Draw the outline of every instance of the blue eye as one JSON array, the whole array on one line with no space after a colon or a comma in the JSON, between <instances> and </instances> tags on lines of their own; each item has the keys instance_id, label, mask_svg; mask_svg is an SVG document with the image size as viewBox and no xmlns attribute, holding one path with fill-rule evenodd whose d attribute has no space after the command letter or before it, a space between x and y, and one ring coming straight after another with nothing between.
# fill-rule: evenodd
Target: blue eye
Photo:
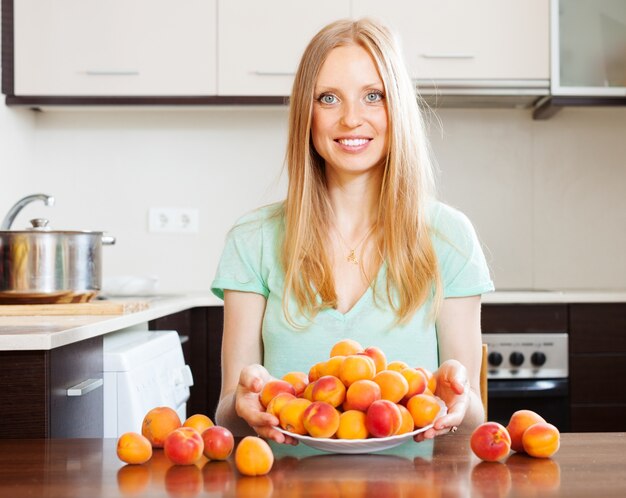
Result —
<instances>
[{"instance_id":1,"label":"blue eye","mask_svg":"<svg viewBox=\"0 0 626 498\"><path fill-rule=\"evenodd\" d=\"M365 98L366 102L371 103L379 102L383 99L383 95L382 92L375 91L377 92L371 92L367 94Z\"/></svg>"},{"instance_id":2,"label":"blue eye","mask_svg":"<svg viewBox=\"0 0 626 498\"><path fill-rule=\"evenodd\" d=\"M325 104L333 104L337 102L337 98L335 95L328 93L319 96L317 99L320 103Z\"/></svg>"}]
</instances>

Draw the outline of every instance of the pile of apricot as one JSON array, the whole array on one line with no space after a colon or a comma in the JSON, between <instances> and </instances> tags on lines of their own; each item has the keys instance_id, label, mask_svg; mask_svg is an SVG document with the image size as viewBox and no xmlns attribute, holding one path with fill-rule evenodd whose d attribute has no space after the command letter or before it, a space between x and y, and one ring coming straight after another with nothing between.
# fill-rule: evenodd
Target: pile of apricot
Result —
<instances>
[{"instance_id":1,"label":"pile of apricot","mask_svg":"<svg viewBox=\"0 0 626 498\"><path fill-rule=\"evenodd\" d=\"M407 433L431 424L440 412L441 406L434 394L436 387L436 378L426 368L412 367L401 361L388 362L384 352L378 347L363 347L355 340L345 339L332 346L329 359L312 365L308 372L289 372L280 379L267 381L260 394L260 401L265 410L275 416L284 430L300 435L307 435L318 438L363 439L370 437L386 437Z\"/></svg>"},{"instance_id":2,"label":"pile of apricot","mask_svg":"<svg viewBox=\"0 0 626 498\"><path fill-rule=\"evenodd\" d=\"M470 446L475 455L486 461L499 461L509 455L510 450L526 454L532 457L541 458L548 458L558 451L560 444L560 434L558 429L553 425L547 422L538 414L530 410L520 410L513 413L506 428L497 422L486 422L477 427L471 435Z\"/></svg>"}]
</instances>

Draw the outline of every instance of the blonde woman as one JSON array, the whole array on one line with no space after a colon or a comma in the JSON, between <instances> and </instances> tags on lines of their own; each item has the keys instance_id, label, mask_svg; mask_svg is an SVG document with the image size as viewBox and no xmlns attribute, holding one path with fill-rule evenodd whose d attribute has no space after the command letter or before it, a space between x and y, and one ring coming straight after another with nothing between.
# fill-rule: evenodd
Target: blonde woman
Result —
<instances>
[{"instance_id":1,"label":"blonde woman","mask_svg":"<svg viewBox=\"0 0 626 498\"><path fill-rule=\"evenodd\" d=\"M326 358L333 344L350 337L364 346L379 346L389 358L430 369L437 376L437 395L447 403L449 413L438 420L433 428L417 436L417 441L458 429L472 430L484 417L479 391L479 374L481 358L480 295L494 289L485 260L471 223L459 212L434 199L432 173L426 139L414 89L392 33L371 19L337 21L322 29L307 46L297 72L290 101L289 138L286 157L289 179L286 201L261 208L239 220L230 233L211 289L224 300L224 328L222 358L222 391L216 416L219 423L242 435L254 431L264 437L286 443L295 442L273 428L279 420L262 410L258 395L264 383L292 371L301 371Z\"/></svg>"}]
</instances>

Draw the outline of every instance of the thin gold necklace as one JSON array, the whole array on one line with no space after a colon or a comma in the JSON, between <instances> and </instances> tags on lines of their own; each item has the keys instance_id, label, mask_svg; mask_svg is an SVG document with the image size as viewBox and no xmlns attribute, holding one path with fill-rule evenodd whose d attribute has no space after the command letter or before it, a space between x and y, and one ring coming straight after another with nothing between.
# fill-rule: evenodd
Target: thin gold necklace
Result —
<instances>
[{"instance_id":1,"label":"thin gold necklace","mask_svg":"<svg viewBox=\"0 0 626 498\"><path fill-rule=\"evenodd\" d=\"M358 266L360 262L356 254L356 252L364 241L366 240L373 230L375 225L373 224L358 243L352 250L345 241L337 227L335 225L335 230L338 236L340 241L345 248L348 252L348 255L346 257L347 262L351 263Z\"/></svg>"}]
</instances>

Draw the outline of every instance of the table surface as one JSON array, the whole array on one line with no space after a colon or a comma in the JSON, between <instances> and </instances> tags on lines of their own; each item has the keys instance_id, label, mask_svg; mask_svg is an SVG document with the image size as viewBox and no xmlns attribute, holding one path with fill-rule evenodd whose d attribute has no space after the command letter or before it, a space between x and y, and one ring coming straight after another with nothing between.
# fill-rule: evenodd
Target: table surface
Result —
<instances>
[{"instance_id":1,"label":"table surface","mask_svg":"<svg viewBox=\"0 0 626 498\"><path fill-rule=\"evenodd\" d=\"M385 452L362 455L343 455L323 453L302 445L296 447L273 445L276 460L270 474L259 477L243 477L236 471L232 457L223 462L203 460L192 466L171 465L161 450L156 450L151 460L143 465L125 465L117 459L115 439L0 440L0 497L85 497L89 498L126 496L175 497L215 496L264 498L269 496L286 497L314 496L323 497L403 497L408 496L555 497L564 496L597 497L626 496L626 433L569 434L562 434L561 449L550 459L536 459L513 452L504 463L482 463L469 450L469 436L460 434L442 436L433 441L418 444L411 442Z\"/></svg>"}]
</instances>

